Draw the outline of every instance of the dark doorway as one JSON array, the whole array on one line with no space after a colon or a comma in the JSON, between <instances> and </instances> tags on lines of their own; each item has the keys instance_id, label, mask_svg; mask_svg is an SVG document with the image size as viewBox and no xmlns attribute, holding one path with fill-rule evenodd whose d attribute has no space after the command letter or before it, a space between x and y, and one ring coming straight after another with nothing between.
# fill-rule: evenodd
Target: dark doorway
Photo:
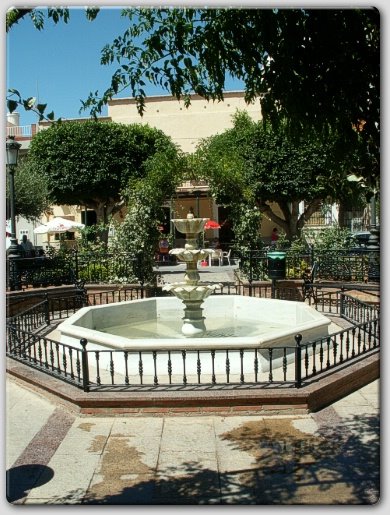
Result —
<instances>
[{"instance_id":1,"label":"dark doorway","mask_svg":"<svg viewBox=\"0 0 390 515\"><path fill-rule=\"evenodd\" d=\"M97 216L95 211L93 210L89 210L85 211L85 210L81 212L81 223L86 224L84 225L89 226L96 225L97 221Z\"/></svg>"},{"instance_id":2,"label":"dark doorway","mask_svg":"<svg viewBox=\"0 0 390 515\"><path fill-rule=\"evenodd\" d=\"M231 211L231 207L218 206L218 220L221 227L219 230L219 238L221 246L223 250L228 250L235 238L234 232L232 228Z\"/></svg>"}]
</instances>

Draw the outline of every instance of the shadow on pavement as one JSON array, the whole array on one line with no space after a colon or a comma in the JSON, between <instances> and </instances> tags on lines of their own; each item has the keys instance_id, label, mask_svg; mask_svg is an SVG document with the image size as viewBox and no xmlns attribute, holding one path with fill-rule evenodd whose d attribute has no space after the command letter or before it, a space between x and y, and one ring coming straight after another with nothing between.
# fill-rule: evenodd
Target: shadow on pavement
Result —
<instances>
[{"instance_id":1,"label":"shadow on pavement","mask_svg":"<svg viewBox=\"0 0 390 515\"><path fill-rule=\"evenodd\" d=\"M28 493L32 489L42 485L50 481L54 477L54 472L51 468L44 465L37 464L21 465L22 466L11 467L6 473L6 496L9 503L14 503L23 499Z\"/></svg>"}]
</instances>

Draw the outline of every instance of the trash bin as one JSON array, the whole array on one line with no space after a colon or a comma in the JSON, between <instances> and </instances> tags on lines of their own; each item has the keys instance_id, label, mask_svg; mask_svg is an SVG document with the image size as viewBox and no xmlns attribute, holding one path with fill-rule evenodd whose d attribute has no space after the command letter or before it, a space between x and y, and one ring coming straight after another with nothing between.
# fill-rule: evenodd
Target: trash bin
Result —
<instances>
[{"instance_id":1,"label":"trash bin","mask_svg":"<svg viewBox=\"0 0 390 515\"><path fill-rule=\"evenodd\" d=\"M272 251L267 254L268 274L269 278L273 280L280 279L285 279L286 275L286 253L279 251Z\"/></svg>"}]
</instances>

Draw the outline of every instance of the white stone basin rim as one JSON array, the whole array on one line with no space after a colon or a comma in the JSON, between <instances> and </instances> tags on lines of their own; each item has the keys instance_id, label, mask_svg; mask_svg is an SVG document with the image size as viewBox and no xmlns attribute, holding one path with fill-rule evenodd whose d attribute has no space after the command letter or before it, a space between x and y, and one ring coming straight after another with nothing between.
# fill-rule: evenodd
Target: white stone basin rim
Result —
<instances>
[{"instance_id":1,"label":"white stone basin rim","mask_svg":"<svg viewBox=\"0 0 390 515\"><path fill-rule=\"evenodd\" d=\"M204 230L204 226L206 222L210 220L209 218L195 218L190 213L187 218L181 219L173 219L171 220L174 224L177 230L181 232L189 235L198 234Z\"/></svg>"},{"instance_id":2,"label":"white stone basin rim","mask_svg":"<svg viewBox=\"0 0 390 515\"><path fill-rule=\"evenodd\" d=\"M182 302L175 297L164 297L144 299L82 308L57 327L61 336L61 342L79 347L80 339L86 338L89 343L103 346L108 349L149 351L153 350L186 349L229 349L295 346L294 336L298 333L302 334L302 343L328 335L329 319L304 303L274 299L264 299L235 295L209 296L204 302L204 314L207 320L217 317L226 317L226 325L232 319L245 321L251 319L267 322L271 320L283 320L283 326L259 335L214 337L206 335L201 338L186 338L179 333L173 337L162 337L157 333L155 337L135 338L114 335L103 332L104 327L111 327L131 322L145 321L171 323L180 319L183 312Z\"/></svg>"}]
</instances>

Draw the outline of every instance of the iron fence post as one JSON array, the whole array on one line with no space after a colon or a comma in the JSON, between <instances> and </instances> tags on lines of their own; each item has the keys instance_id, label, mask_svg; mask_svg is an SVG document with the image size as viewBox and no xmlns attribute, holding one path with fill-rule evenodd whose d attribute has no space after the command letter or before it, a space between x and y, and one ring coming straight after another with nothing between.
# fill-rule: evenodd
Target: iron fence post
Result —
<instances>
[{"instance_id":1,"label":"iron fence post","mask_svg":"<svg viewBox=\"0 0 390 515\"><path fill-rule=\"evenodd\" d=\"M296 344L295 351L295 386L296 388L300 388L302 384L302 373L301 369L302 351L301 345L302 335L298 333L295 337Z\"/></svg>"},{"instance_id":2,"label":"iron fence post","mask_svg":"<svg viewBox=\"0 0 390 515\"><path fill-rule=\"evenodd\" d=\"M49 300L48 293L45 293L44 295L45 299L45 303L44 307L45 311L45 320L47 325L49 326L50 324L50 317Z\"/></svg>"},{"instance_id":3,"label":"iron fence post","mask_svg":"<svg viewBox=\"0 0 390 515\"><path fill-rule=\"evenodd\" d=\"M82 378L83 388L84 392L89 392L90 388L89 387L89 372L88 357L88 353L86 349L87 341L88 340L84 338L80 340L80 342L82 349Z\"/></svg>"},{"instance_id":4,"label":"iron fence post","mask_svg":"<svg viewBox=\"0 0 390 515\"><path fill-rule=\"evenodd\" d=\"M340 317L343 317L345 314L345 295L342 290L340 296Z\"/></svg>"},{"instance_id":5,"label":"iron fence post","mask_svg":"<svg viewBox=\"0 0 390 515\"><path fill-rule=\"evenodd\" d=\"M79 273L78 256L78 250L76 249L74 249L74 260L75 276L75 280L78 281L79 277Z\"/></svg>"},{"instance_id":6,"label":"iron fence post","mask_svg":"<svg viewBox=\"0 0 390 515\"><path fill-rule=\"evenodd\" d=\"M253 273L253 257L252 252L253 251L249 250L249 296L252 297L252 291Z\"/></svg>"}]
</instances>

